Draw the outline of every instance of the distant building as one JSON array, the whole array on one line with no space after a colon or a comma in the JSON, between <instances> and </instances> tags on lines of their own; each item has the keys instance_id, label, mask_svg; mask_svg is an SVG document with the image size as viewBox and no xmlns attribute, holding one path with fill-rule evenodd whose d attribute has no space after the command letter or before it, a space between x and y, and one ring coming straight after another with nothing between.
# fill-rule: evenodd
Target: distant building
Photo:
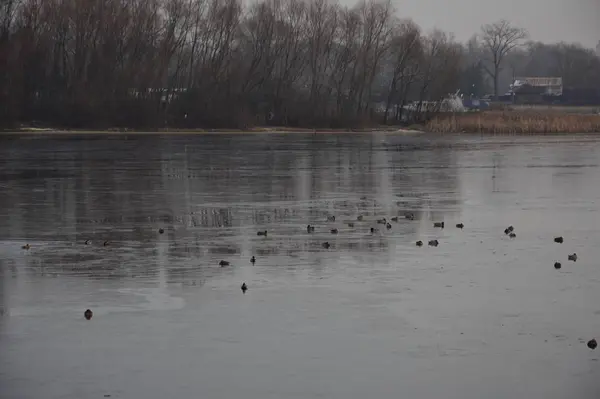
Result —
<instances>
[{"instance_id":1,"label":"distant building","mask_svg":"<svg viewBox=\"0 0 600 399\"><path fill-rule=\"evenodd\" d=\"M543 94L551 96L558 96L562 95L563 88L563 84L562 77L517 77L511 86L513 92L517 91L519 87L524 86L529 86L534 87L539 89Z\"/></svg>"},{"instance_id":2,"label":"distant building","mask_svg":"<svg viewBox=\"0 0 600 399\"><path fill-rule=\"evenodd\" d=\"M559 98L563 93L563 83L561 77L518 77L510 87L509 96L512 96L513 101L517 103L528 103L532 104L544 102L550 98Z\"/></svg>"},{"instance_id":3,"label":"distant building","mask_svg":"<svg viewBox=\"0 0 600 399\"><path fill-rule=\"evenodd\" d=\"M599 58L600 56L600 41L598 41L598 43L596 47L596 54Z\"/></svg>"}]
</instances>

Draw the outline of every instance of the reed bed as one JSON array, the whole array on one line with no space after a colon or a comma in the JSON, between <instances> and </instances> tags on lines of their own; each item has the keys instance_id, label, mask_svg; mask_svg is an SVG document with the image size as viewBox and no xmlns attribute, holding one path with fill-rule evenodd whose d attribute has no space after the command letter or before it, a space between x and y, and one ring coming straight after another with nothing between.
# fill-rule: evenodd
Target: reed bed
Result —
<instances>
[{"instance_id":1,"label":"reed bed","mask_svg":"<svg viewBox=\"0 0 600 399\"><path fill-rule=\"evenodd\" d=\"M478 133L501 134L548 134L571 133L600 133L600 115L588 114L572 114L554 111L484 111L486 112L457 113L449 115L440 115L431 120L426 127L427 131L442 133Z\"/></svg>"}]
</instances>

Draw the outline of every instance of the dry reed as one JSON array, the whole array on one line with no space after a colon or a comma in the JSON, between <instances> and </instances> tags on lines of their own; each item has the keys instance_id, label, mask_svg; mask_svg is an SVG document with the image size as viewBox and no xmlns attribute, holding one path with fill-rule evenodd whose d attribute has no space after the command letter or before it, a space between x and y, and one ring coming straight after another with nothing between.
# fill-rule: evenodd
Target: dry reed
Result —
<instances>
[{"instance_id":1,"label":"dry reed","mask_svg":"<svg viewBox=\"0 0 600 399\"><path fill-rule=\"evenodd\" d=\"M459 113L448 115L441 115L436 117L427 124L426 129L431 132L446 133L461 133L516 134L547 134L570 133L600 133L600 115L588 114L571 114L553 111L487 111L483 112Z\"/></svg>"}]
</instances>

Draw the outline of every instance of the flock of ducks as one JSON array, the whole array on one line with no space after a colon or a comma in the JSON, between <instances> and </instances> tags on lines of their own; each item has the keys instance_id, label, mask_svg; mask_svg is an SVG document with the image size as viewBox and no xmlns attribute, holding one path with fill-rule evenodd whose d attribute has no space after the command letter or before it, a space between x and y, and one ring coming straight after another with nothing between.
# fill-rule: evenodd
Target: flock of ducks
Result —
<instances>
[{"instance_id":1,"label":"flock of ducks","mask_svg":"<svg viewBox=\"0 0 600 399\"><path fill-rule=\"evenodd\" d=\"M512 225L510 226L504 230L504 233L510 237L510 238L514 238L516 237L516 233L514 232L514 228ZM576 262L578 258L577 254L575 253L567 255L567 260L570 261ZM564 243L564 238L561 236L557 236L559 237L554 237L554 242L560 244ZM557 270L562 268L562 264L560 262L556 261L554 264L555 269L557 269Z\"/></svg>"},{"instance_id":2,"label":"flock of ducks","mask_svg":"<svg viewBox=\"0 0 600 399\"><path fill-rule=\"evenodd\" d=\"M391 217L389 221L385 218L379 219L375 222L378 224L384 225L387 230L392 229L392 225L390 221L395 222L399 222L399 217ZM408 220L415 220L415 215L411 212L406 212L403 217ZM436 248L439 244L438 239L428 240L428 245ZM307 233L311 234L316 232L316 227L309 224L306 228ZM231 265L230 261L222 260L218 263L220 267L226 267ZM442 222L434 222L433 226L436 228L444 228L446 223ZM266 230L256 232L257 236L268 237L268 231ZM241 286L242 293L246 293L248 289L247 283L243 282ZM322 248L327 249L331 247L331 245L327 240L321 244ZM335 222L337 218L333 215L327 216L327 222ZM330 234L338 234L339 230L336 228L330 228ZM369 231L372 234L378 233L378 229L372 226ZM360 215L355 219L360 222L365 220L363 215ZM416 245L421 247L425 244L421 240L416 241ZM256 257L252 255L250 262L254 265L256 262ZM347 225L351 228L355 227L355 222L348 222ZM464 227L463 223L456 224L456 228L463 229ZM158 233L162 234L164 232L161 228Z\"/></svg>"},{"instance_id":3,"label":"flock of ducks","mask_svg":"<svg viewBox=\"0 0 600 399\"><path fill-rule=\"evenodd\" d=\"M514 232L514 228L512 225L505 229L504 233L511 238L516 238L516 233ZM595 350L598 345L596 339L592 339L587 342L587 347L590 349ZM578 258L577 253L567 255L567 260L569 261L576 262ZM564 239L561 235L557 237L554 237L554 242L560 244L564 243ZM561 262L556 261L554 264L554 268L558 270L562 268Z\"/></svg>"},{"instance_id":4,"label":"flock of ducks","mask_svg":"<svg viewBox=\"0 0 600 399\"><path fill-rule=\"evenodd\" d=\"M395 222L399 222L399 217L391 217L389 222L386 218L378 219L377 224L384 225L387 230L392 229L392 225L390 221ZM411 212L406 212L403 217L408 220L414 220L416 216ZM445 228L445 223L443 222L434 222L434 228ZM428 241L429 246L437 247L439 243L438 239ZM315 226L307 225L307 233L315 233ZM338 228L333 228L329 230L331 234L338 234ZM322 247L326 249L332 245L328 242L323 242ZM335 216L328 216L326 221L335 222ZM369 233L374 234L379 230L372 226ZM355 227L355 222L348 222L347 225L351 228ZM455 226L460 229L464 228L464 223L459 223ZM423 241L416 241L416 245L420 247L424 245ZM356 221L363 221L364 217L359 214Z\"/></svg>"},{"instance_id":5,"label":"flock of ducks","mask_svg":"<svg viewBox=\"0 0 600 399\"><path fill-rule=\"evenodd\" d=\"M504 234L512 239L516 238L515 228L511 225L504 230ZM387 230L391 229L393 225L385 218L377 219L377 224L384 225ZM593 350L598 346L596 339L592 339L587 342L587 347ZM415 215L411 212L406 212L403 217L408 220L415 220ZM89 308L84 313L85 320L91 320L93 313ZM437 247L439 243L438 239L428 240L428 245L432 247ZM433 222L433 228L445 228L445 222ZM574 253L567 256L568 261L577 262L578 256ZM308 234L316 232L316 227L309 224L306 228ZM232 265L229 261L221 260L218 266L224 267ZM561 244L565 242L562 236L554 237L554 242ZM268 230L257 231L257 236L267 237ZM248 289L246 282L243 282L240 288L245 295ZM562 268L562 264L556 260L553 267L557 270ZM331 247L330 243L326 241L321 244L323 248L327 249ZM327 217L327 222L335 222L336 218L332 215ZM421 239L415 242L417 247L421 247L425 244ZM330 228L330 234L338 234L338 228ZM22 249L28 250L32 247L28 243L22 246ZM376 233L378 229L374 227L370 227L370 234ZM455 227L463 230L464 224L459 222ZM256 262L256 257L253 255L249 261L254 265ZM393 217L389 220L395 223L399 221L399 217ZM364 220L364 216L360 215L355 219L360 222ZM352 222L348 222L347 225L352 228L356 225ZM164 228L160 228L157 233L164 234ZM111 243L108 241L104 241L102 246L107 246ZM85 240L85 245L91 245L91 240Z\"/></svg>"},{"instance_id":6,"label":"flock of ducks","mask_svg":"<svg viewBox=\"0 0 600 399\"><path fill-rule=\"evenodd\" d=\"M516 238L515 227L511 225L504 230L504 234L512 239ZM377 220L377 224L385 225L386 229L391 229L392 226L385 217ZM587 342L587 347L593 350L598 346L596 339L592 339ZM428 240L428 245L436 248L439 244L438 239ZM445 228L445 222L433 222L433 228ZM576 253L567 255L567 260L576 262L578 257ZM415 220L414 213L408 212L403 215L408 220ZM316 227L309 224L306 228L307 233L315 233ZM564 239L562 236L554 237L554 243L564 243ZM242 282L241 289L244 295L248 289L246 282ZM229 261L222 260L218 263L222 267L231 265ZM267 236L268 232L266 230L257 232L257 236ZM322 243L322 247L326 249L330 248L331 244L327 241ZM335 216L332 215L327 217L327 222L335 222ZM338 234L338 228L330 228L330 234ZM562 265L558 261L554 263L555 269L561 269ZM416 246L421 247L424 245L423 240L417 240ZM456 224L456 228L461 229L465 227L463 222ZM377 228L371 227L370 230L371 234L377 233ZM254 265L256 261L255 256L251 256L250 262ZM398 223L399 217L392 217L390 220ZM363 221L364 217L360 214L356 221ZM352 222L346 223L351 228L356 225Z\"/></svg>"}]
</instances>

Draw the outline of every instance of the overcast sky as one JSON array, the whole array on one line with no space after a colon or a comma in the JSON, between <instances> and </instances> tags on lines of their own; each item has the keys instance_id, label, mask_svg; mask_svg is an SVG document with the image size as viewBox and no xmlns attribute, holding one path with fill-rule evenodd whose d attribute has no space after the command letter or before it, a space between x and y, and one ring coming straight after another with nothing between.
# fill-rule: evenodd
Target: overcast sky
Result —
<instances>
[{"instance_id":1,"label":"overcast sky","mask_svg":"<svg viewBox=\"0 0 600 399\"><path fill-rule=\"evenodd\" d=\"M600 0L392 0L399 16L411 18L426 30L436 27L446 31L453 32L458 40L465 41L484 24L505 18L527 29L533 40L547 42L565 41L570 42L578 42L589 47L595 47L600 39ZM356 0L340 0L347 5L355 4Z\"/></svg>"}]
</instances>

